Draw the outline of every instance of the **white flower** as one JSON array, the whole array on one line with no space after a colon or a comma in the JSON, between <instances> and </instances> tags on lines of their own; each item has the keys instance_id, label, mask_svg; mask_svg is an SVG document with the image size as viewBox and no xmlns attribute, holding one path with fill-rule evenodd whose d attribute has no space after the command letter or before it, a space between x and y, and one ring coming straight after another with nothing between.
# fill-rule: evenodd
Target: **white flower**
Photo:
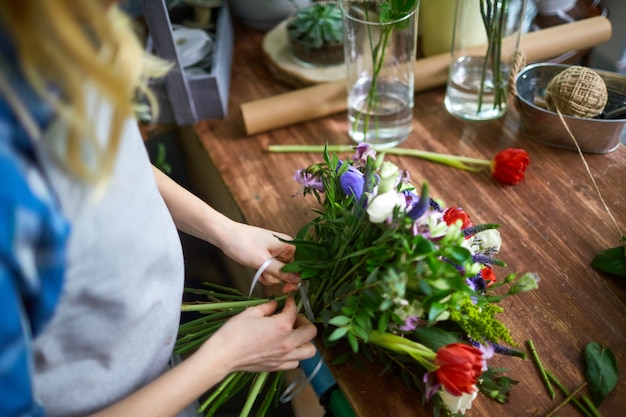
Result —
<instances>
[{"instance_id":1,"label":"white flower","mask_svg":"<svg viewBox=\"0 0 626 417\"><path fill-rule=\"evenodd\" d=\"M499 231L496 229L488 229L477 233L473 236L472 243L472 253L495 253L499 252L502 244L502 240Z\"/></svg>"},{"instance_id":2,"label":"white flower","mask_svg":"<svg viewBox=\"0 0 626 417\"><path fill-rule=\"evenodd\" d=\"M405 201L401 194L399 194L393 190L392 190L375 196L368 205L367 212L369 216L369 220L373 223L382 223L390 217L392 216L394 208L399 205L401 208Z\"/></svg>"},{"instance_id":3,"label":"white flower","mask_svg":"<svg viewBox=\"0 0 626 417\"><path fill-rule=\"evenodd\" d=\"M458 413L465 414L465 411L471 409L472 401L477 397L478 391L475 386L473 394L468 394L464 393L460 396L454 396L444 389L440 390L440 396L443 401L449 410L453 413Z\"/></svg>"},{"instance_id":4,"label":"white flower","mask_svg":"<svg viewBox=\"0 0 626 417\"><path fill-rule=\"evenodd\" d=\"M379 174L381 178L378 187L378 192L382 194L387 192L395 188L398 182L399 178L398 176L400 171L398 167L394 164L388 161L384 161L380 169Z\"/></svg>"}]
</instances>

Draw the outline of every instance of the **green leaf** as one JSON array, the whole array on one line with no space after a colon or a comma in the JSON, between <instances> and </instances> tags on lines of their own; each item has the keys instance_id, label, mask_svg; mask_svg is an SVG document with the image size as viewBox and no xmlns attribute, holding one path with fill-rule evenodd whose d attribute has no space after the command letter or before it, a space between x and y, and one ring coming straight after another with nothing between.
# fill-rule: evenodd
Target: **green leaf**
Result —
<instances>
[{"instance_id":1,"label":"green leaf","mask_svg":"<svg viewBox=\"0 0 626 417\"><path fill-rule=\"evenodd\" d=\"M459 342L461 338L459 337L455 337L453 332L435 327L417 327L414 331L417 340L426 346L436 351L441 347L449 344Z\"/></svg>"},{"instance_id":2,"label":"green leaf","mask_svg":"<svg viewBox=\"0 0 626 417\"><path fill-rule=\"evenodd\" d=\"M347 335L348 341L352 350L354 353L358 353L359 347L358 341L356 337L353 333L348 333Z\"/></svg>"},{"instance_id":3,"label":"green leaf","mask_svg":"<svg viewBox=\"0 0 626 417\"><path fill-rule=\"evenodd\" d=\"M332 362L333 365L340 365L347 362L353 355L353 353L351 352L344 352L336 357Z\"/></svg>"},{"instance_id":4,"label":"green leaf","mask_svg":"<svg viewBox=\"0 0 626 417\"><path fill-rule=\"evenodd\" d=\"M605 348L595 342L591 342L585 348L584 354L587 367L586 372L586 379L592 399L595 405L599 406L609 392L616 386L618 378L618 373L616 361L614 354L609 348Z\"/></svg>"},{"instance_id":5,"label":"green leaf","mask_svg":"<svg viewBox=\"0 0 626 417\"><path fill-rule=\"evenodd\" d=\"M348 327L341 327L337 328L329 335L327 339L329 342L332 341L338 340L345 336L349 329Z\"/></svg>"},{"instance_id":6,"label":"green leaf","mask_svg":"<svg viewBox=\"0 0 626 417\"><path fill-rule=\"evenodd\" d=\"M626 277L626 246L620 246L608 249L601 252L591 261L591 266L603 272L624 277Z\"/></svg>"},{"instance_id":7,"label":"green leaf","mask_svg":"<svg viewBox=\"0 0 626 417\"><path fill-rule=\"evenodd\" d=\"M430 307L428 318L431 321L435 320L438 316L446 310L447 306L447 304L445 304L437 302L433 302Z\"/></svg>"},{"instance_id":8,"label":"green leaf","mask_svg":"<svg viewBox=\"0 0 626 417\"><path fill-rule=\"evenodd\" d=\"M351 320L349 317L343 316L337 316L332 318L327 322L330 324L338 327L343 326L350 324Z\"/></svg>"}]
</instances>

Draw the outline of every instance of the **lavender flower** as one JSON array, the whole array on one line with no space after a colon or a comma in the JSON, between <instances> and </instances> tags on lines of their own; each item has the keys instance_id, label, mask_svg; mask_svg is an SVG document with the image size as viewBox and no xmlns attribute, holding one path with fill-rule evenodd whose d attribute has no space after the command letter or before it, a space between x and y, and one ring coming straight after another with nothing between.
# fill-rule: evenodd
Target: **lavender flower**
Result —
<instances>
[{"instance_id":1,"label":"lavender flower","mask_svg":"<svg viewBox=\"0 0 626 417\"><path fill-rule=\"evenodd\" d=\"M305 169L298 169L294 176L294 180L300 184L303 185L305 194L314 190L321 192L325 192L324 184L320 176L310 172Z\"/></svg>"},{"instance_id":2,"label":"lavender flower","mask_svg":"<svg viewBox=\"0 0 626 417\"><path fill-rule=\"evenodd\" d=\"M365 143L361 143L357 145L356 150L353 156L353 165L357 168L362 168L366 166L368 158L376 160L376 152L369 144Z\"/></svg>"}]
</instances>

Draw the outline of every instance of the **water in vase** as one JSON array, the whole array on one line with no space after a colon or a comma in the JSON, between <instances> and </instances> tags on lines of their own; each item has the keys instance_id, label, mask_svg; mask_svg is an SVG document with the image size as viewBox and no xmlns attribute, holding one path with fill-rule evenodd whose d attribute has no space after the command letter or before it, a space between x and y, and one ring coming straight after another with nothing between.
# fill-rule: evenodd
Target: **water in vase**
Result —
<instances>
[{"instance_id":1,"label":"water in vase","mask_svg":"<svg viewBox=\"0 0 626 417\"><path fill-rule=\"evenodd\" d=\"M365 142L377 148L391 148L405 141L412 129L413 107L413 86L399 82L390 82L386 80L378 80L378 85L374 94L370 92L371 79L367 78L355 83L349 92L348 101L348 112L349 134L353 141L358 143Z\"/></svg>"},{"instance_id":2,"label":"water in vase","mask_svg":"<svg viewBox=\"0 0 626 417\"><path fill-rule=\"evenodd\" d=\"M494 80L494 75L489 66L485 66L485 58L473 56L465 56L460 58L451 65L450 73L444 102L447 110L452 114L464 119L473 120L486 120L498 118L505 114L506 108L508 77L508 69L501 67L498 81ZM481 92L481 82L483 87Z\"/></svg>"}]
</instances>

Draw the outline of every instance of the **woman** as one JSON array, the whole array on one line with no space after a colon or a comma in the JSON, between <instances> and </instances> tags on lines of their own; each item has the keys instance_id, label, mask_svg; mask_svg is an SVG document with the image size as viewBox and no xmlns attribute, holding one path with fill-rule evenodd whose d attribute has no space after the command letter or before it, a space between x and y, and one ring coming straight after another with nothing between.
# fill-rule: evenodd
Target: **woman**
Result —
<instances>
[{"instance_id":1,"label":"woman","mask_svg":"<svg viewBox=\"0 0 626 417\"><path fill-rule=\"evenodd\" d=\"M177 331L183 283L182 254L176 228L212 243L236 261L255 269L274 257L260 279L266 285L282 283L284 292L294 290L299 278L279 271L293 257L293 247L278 240L287 236L232 221L205 204L150 165L133 116L133 96L144 89L149 76L164 74L164 63L146 56L132 31L129 21L109 0L22 0L0 3L0 179L0 365L0 416L13 416L175 416L200 395L233 371L271 371L295 368L300 360L314 356L315 326L297 314L292 298L277 315L275 302L254 307L231 319L195 353L170 371L168 365Z\"/></svg>"}]
</instances>

